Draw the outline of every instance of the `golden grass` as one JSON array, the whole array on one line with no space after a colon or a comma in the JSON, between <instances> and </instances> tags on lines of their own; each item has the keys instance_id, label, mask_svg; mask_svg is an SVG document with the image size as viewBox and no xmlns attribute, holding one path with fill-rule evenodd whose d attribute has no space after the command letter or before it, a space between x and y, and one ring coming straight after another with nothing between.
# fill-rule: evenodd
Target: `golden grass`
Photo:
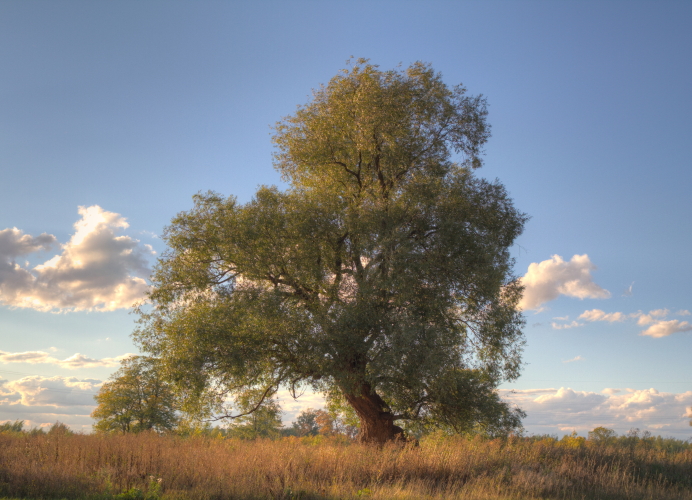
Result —
<instances>
[{"instance_id":1,"label":"golden grass","mask_svg":"<svg viewBox=\"0 0 692 500\"><path fill-rule=\"evenodd\" d=\"M148 487L151 499L363 499L534 499L692 499L692 451L673 453L641 448L591 446L586 442L574 448L553 440L532 441L518 438L505 440L429 439L417 447L387 446L380 448L320 437L316 438L247 441L206 438L183 438L150 434L128 435L42 435L0 434L0 496L27 498L112 498L119 493L136 487L146 494ZM152 480L162 478L160 494L152 490Z\"/></svg>"}]
</instances>

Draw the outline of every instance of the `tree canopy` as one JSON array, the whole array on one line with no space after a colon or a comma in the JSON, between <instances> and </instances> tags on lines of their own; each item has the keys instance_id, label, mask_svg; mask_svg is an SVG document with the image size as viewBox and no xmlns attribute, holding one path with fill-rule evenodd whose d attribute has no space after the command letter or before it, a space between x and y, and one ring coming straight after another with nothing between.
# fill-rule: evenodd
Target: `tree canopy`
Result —
<instances>
[{"instance_id":1,"label":"tree canopy","mask_svg":"<svg viewBox=\"0 0 692 500\"><path fill-rule=\"evenodd\" d=\"M112 375L109 382L104 383L96 397L97 406L90 416L98 421L94 425L95 431L108 432L116 431L123 432L136 432L148 430L154 430L159 432L172 430L177 423L175 395L170 385L163 379L155 359L139 356L133 356L122 361L120 369Z\"/></svg>"},{"instance_id":2,"label":"tree canopy","mask_svg":"<svg viewBox=\"0 0 692 500\"><path fill-rule=\"evenodd\" d=\"M186 408L222 417L251 412L263 407L282 385L294 392L306 385L352 407L360 420L360 439L374 443L394 439L402 432L396 421L444 426L459 432L482 428L489 432L502 432L520 425L521 410L511 408L497 396L497 384L520 375L523 318L517 307L523 289L512 271L510 249L528 217L515 208L503 185L473 175L482 164L482 148L489 136L484 97L467 95L464 86L449 88L428 64L416 63L404 70L384 71L362 59L316 90L311 100L275 126L275 165L290 188L261 187L248 204L213 193L195 195L192 210L178 214L163 234L168 248L157 264L147 306L138 308L141 318L135 337L144 349L160 359L186 401Z\"/></svg>"}]
</instances>

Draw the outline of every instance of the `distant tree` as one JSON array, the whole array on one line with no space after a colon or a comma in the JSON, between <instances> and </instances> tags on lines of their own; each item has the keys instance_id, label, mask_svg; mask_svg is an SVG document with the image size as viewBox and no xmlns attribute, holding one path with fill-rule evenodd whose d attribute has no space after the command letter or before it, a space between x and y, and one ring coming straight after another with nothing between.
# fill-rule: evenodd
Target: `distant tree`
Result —
<instances>
[{"instance_id":1,"label":"distant tree","mask_svg":"<svg viewBox=\"0 0 692 500\"><path fill-rule=\"evenodd\" d=\"M315 423L318 429L318 434L328 436L334 435L337 431L335 419L328 412L324 410L316 410L315 415Z\"/></svg>"},{"instance_id":2,"label":"distant tree","mask_svg":"<svg viewBox=\"0 0 692 500\"><path fill-rule=\"evenodd\" d=\"M47 433L47 434L51 436L66 435L71 435L75 433L65 424L57 420L51 427Z\"/></svg>"},{"instance_id":3,"label":"distant tree","mask_svg":"<svg viewBox=\"0 0 692 500\"><path fill-rule=\"evenodd\" d=\"M281 416L281 410L276 401L272 400L255 411L234 420L227 430L226 436L244 439L271 438L278 438L281 434L282 423Z\"/></svg>"},{"instance_id":4,"label":"distant tree","mask_svg":"<svg viewBox=\"0 0 692 500\"><path fill-rule=\"evenodd\" d=\"M24 420L16 420L13 422L7 421L7 422L0 424L0 433L18 433L23 431L24 424Z\"/></svg>"},{"instance_id":5,"label":"distant tree","mask_svg":"<svg viewBox=\"0 0 692 500\"><path fill-rule=\"evenodd\" d=\"M316 421L317 411L310 408L301 411L296 418L292 425L295 434L299 436L316 436L319 432L319 426Z\"/></svg>"},{"instance_id":6,"label":"distant tree","mask_svg":"<svg viewBox=\"0 0 692 500\"><path fill-rule=\"evenodd\" d=\"M163 378L156 360L152 358L140 356L133 356L122 361L120 369L111 376L109 382L104 383L95 399L98 404L91 416L98 421L94 425L95 431L110 432L137 432L151 430L159 432L173 430L178 420L175 407L175 396L170 386Z\"/></svg>"},{"instance_id":7,"label":"distant tree","mask_svg":"<svg viewBox=\"0 0 692 500\"><path fill-rule=\"evenodd\" d=\"M524 320L518 306L523 288L513 273L510 250L528 217L516 209L502 184L475 177L489 132L485 98L467 95L463 86L448 87L429 65L416 63L404 70L382 71L362 59L314 92L312 100L275 126L275 166L290 187L285 191L263 186L246 205L213 193L196 195L194 209L176 216L163 235L169 247L157 264L147 307L140 308L141 322L135 337L144 350L163 360L190 408L228 418L257 411L284 385L293 391L305 384L324 393L338 393L358 416L361 441L383 442L400 437L403 431L395 422L419 421L463 432L481 427L495 433L520 426L521 411L513 409L498 396L497 385L520 375Z\"/></svg>"},{"instance_id":8,"label":"distant tree","mask_svg":"<svg viewBox=\"0 0 692 500\"><path fill-rule=\"evenodd\" d=\"M588 440L598 444L612 444L616 440L617 434L613 429L602 427L597 427L588 433Z\"/></svg>"}]
</instances>

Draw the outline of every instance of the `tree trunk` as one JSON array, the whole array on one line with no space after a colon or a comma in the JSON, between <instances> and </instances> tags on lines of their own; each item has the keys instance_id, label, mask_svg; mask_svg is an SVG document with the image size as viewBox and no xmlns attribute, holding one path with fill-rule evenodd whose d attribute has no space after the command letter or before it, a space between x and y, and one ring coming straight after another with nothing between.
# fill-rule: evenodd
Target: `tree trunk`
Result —
<instances>
[{"instance_id":1,"label":"tree trunk","mask_svg":"<svg viewBox=\"0 0 692 500\"><path fill-rule=\"evenodd\" d=\"M390 441L404 438L403 431L400 427L394 425L392 413L388 410L385 402L371 388L368 384L363 384L359 393L345 393L344 395L349 404L353 407L360 420L360 431L357 438L360 442L367 443L376 443L381 444Z\"/></svg>"}]
</instances>

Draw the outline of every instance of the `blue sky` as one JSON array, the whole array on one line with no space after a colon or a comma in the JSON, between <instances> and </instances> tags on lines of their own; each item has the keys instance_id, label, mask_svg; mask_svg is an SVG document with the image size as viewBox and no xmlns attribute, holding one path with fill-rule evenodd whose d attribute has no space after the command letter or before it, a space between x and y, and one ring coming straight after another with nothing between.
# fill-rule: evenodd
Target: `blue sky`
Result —
<instances>
[{"instance_id":1,"label":"blue sky","mask_svg":"<svg viewBox=\"0 0 692 500\"><path fill-rule=\"evenodd\" d=\"M157 236L176 213L190 208L192 194L210 189L248 201L259 184L282 184L271 163L271 125L309 99L311 89L333 77L350 56L365 57L386 69L420 60L431 63L449 85L460 83L488 99L492 131L481 176L500 179L531 219L514 249L516 273L527 281L525 369L520 379L502 387L527 410L526 429L535 433L585 432L600 424L624 432L633 427L687 439L692 386L688 368L692 336L691 250L692 120L692 5L688 2L404 1L88 2L0 2L0 345L0 420L20 418L35 426L60 421L88 431L93 393L116 368L119 357L136 351L129 336L135 324L128 305L145 290L148 270L165 247ZM319 398L310 395L286 405L286 421L300 408L319 405Z\"/></svg>"}]
</instances>

